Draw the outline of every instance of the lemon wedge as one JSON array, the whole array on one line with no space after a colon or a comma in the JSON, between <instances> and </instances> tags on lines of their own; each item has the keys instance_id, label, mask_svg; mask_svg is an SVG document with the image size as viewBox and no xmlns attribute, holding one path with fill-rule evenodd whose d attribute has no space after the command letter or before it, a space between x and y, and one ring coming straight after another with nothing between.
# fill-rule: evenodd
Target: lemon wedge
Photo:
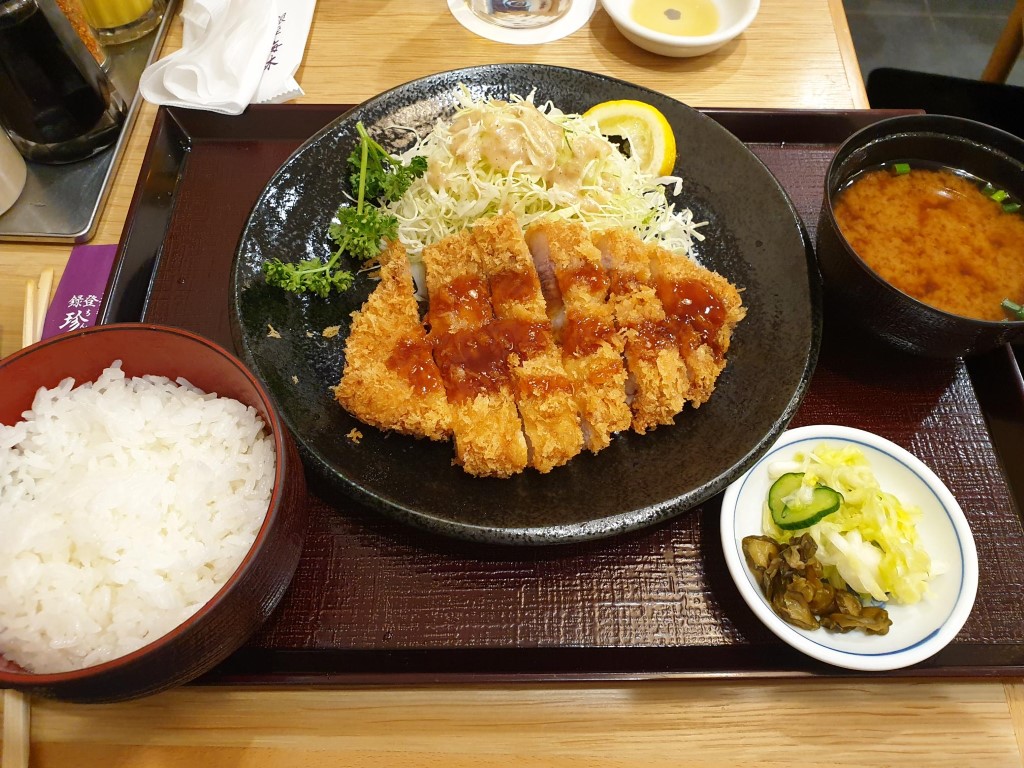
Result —
<instances>
[{"instance_id":1,"label":"lemon wedge","mask_svg":"<svg viewBox=\"0 0 1024 768\"><path fill-rule=\"evenodd\" d=\"M634 100L614 100L600 103L592 107L584 113L584 117L596 121L599 131L606 136L618 136L628 140L631 154L638 158L642 171L657 176L671 175L676 159L676 145L673 130L664 115L656 108L646 103Z\"/></svg>"}]
</instances>

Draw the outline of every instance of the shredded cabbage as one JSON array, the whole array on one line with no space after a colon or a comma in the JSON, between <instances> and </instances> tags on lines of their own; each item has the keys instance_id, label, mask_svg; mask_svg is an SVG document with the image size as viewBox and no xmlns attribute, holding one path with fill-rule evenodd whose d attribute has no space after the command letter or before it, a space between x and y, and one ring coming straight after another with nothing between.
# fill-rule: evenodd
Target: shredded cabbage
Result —
<instances>
[{"instance_id":1,"label":"shredded cabbage","mask_svg":"<svg viewBox=\"0 0 1024 768\"><path fill-rule=\"evenodd\" d=\"M772 481L787 472L804 472L804 486L825 485L841 493L844 500L839 509L808 528L796 530L783 530L775 526L766 500L764 505L763 528L765 533L784 543L796 534L809 533L818 545L817 558L825 567L825 575L834 586L841 588L848 586L862 595L880 602L893 601L906 604L918 602L927 595L929 578L937 574L937 569L922 544L916 526L921 513L918 508L904 505L897 497L881 489L863 452L854 446L833 447L822 444L809 451L798 451L791 461L773 463L767 468Z\"/></svg>"},{"instance_id":2,"label":"shredded cabbage","mask_svg":"<svg viewBox=\"0 0 1024 768\"><path fill-rule=\"evenodd\" d=\"M689 209L676 210L667 200L666 183L679 192L681 181L678 177L655 177L641 171L637 160L623 155L598 129L595 122L580 115L563 113L549 102L536 107L532 93L525 98L514 96L509 102L476 100L463 88L458 109L451 120L437 122L429 134L420 138L399 157L406 163L416 154L427 157L428 169L399 200L386 207L399 220L398 237L415 262L424 247L461 230L481 217L513 211L524 227L543 217L556 217L579 221L596 230L618 227L631 228L643 239L678 253L694 256L694 242L704 238L697 230L704 222L695 222ZM521 140L524 158L505 170L478 150L484 142L505 139L508 132ZM545 151L543 137L554 125L559 139L554 153ZM567 167L572 178L566 181Z\"/></svg>"}]
</instances>

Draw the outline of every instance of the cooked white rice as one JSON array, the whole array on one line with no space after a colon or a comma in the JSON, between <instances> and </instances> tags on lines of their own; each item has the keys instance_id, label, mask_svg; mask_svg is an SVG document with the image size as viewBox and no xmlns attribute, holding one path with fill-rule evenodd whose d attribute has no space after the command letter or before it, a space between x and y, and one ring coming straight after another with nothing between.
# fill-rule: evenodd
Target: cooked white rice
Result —
<instances>
[{"instance_id":1,"label":"cooked white rice","mask_svg":"<svg viewBox=\"0 0 1024 768\"><path fill-rule=\"evenodd\" d=\"M250 548L267 512L275 470L273 445L256 410L234 400L203 393L182 378L176 383L162 377L125 378L118 360L95 382L77 386L68 378L53 389L40 388L24 419L11 427L0 425L0 654L33 672L56 672L92 666L129 653L167 633L201 608L231 576Z\"/></svg>"}]
</instances>

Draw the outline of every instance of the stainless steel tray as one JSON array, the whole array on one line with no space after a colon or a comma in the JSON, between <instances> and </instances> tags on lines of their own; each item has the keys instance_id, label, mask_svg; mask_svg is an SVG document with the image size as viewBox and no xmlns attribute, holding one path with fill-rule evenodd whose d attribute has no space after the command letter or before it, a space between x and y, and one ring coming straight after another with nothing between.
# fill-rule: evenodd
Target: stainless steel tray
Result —
<instances>
[{"instance_id":1,"label":"stainless steel tray","mask_svg":"<svg viewBox=\"0 0 1024 768\"><path fill-rule=\"evenodd\" d=\"M84 243L92 238L141 103L138 86L142 71L157 56L175 10L176 2L168 2L162 22L156 29L137 41L107 48L109 59L109 74L116 88L130 105L119 138L112 147L86 160L64 165L29 163L25 187L17 202L7 212L0 215L0 241Z\"/></svg>"}]
</instances>

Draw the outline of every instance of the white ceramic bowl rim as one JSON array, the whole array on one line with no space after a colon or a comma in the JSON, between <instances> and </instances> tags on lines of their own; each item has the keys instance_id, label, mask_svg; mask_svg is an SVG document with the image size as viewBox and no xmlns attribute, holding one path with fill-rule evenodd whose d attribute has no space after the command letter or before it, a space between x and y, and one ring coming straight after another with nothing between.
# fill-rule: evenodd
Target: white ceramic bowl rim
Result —
<instances>
[{"instance_id":1,"label":"white ceramic bowl rim","mask_svg":"<svg viewBox=\"0 0 1024 768\"><path fill-rule=\"evenodd\" d=\"M747 8L736 22L709 35L697 36L684 36L661 33L633 21L628 11L634 0L602 0L602 3L617 25L627 28L634 35L669 46L683 47L713 45L726 42L739 35L753 20L759 12L760 0L746 0Z\"/></svg>"},{"instance_id":2,"label":"white ceramic bowl rim","mask_svg":"<svg viewBox=\"0 0 1024 768\"><path fill-rule=\"evenodd\" d=\"M792 647L826 663L858 671L881 671L905 667L925 660L946 646L962 628L973 607L978 585L978 566L976 546L968 523L958 503L943 482L919 459L901 447L875 434L854 428L832 425L814 425L788 430L754 466L727 488L723 499L720 529L726 563L743 599L760 620L778 637ZM914 642L896 649L875 653L835 648L813 639L779 617L770 606L749 570L741 546L742 535L736 529L736 508L744 485L782 450L804 442L822 442L830 439L861 445L886 454L925 484L946 515L955 535L960 555L960 590L947 616L930 633Z\"/></svg>"}]
</instances>

